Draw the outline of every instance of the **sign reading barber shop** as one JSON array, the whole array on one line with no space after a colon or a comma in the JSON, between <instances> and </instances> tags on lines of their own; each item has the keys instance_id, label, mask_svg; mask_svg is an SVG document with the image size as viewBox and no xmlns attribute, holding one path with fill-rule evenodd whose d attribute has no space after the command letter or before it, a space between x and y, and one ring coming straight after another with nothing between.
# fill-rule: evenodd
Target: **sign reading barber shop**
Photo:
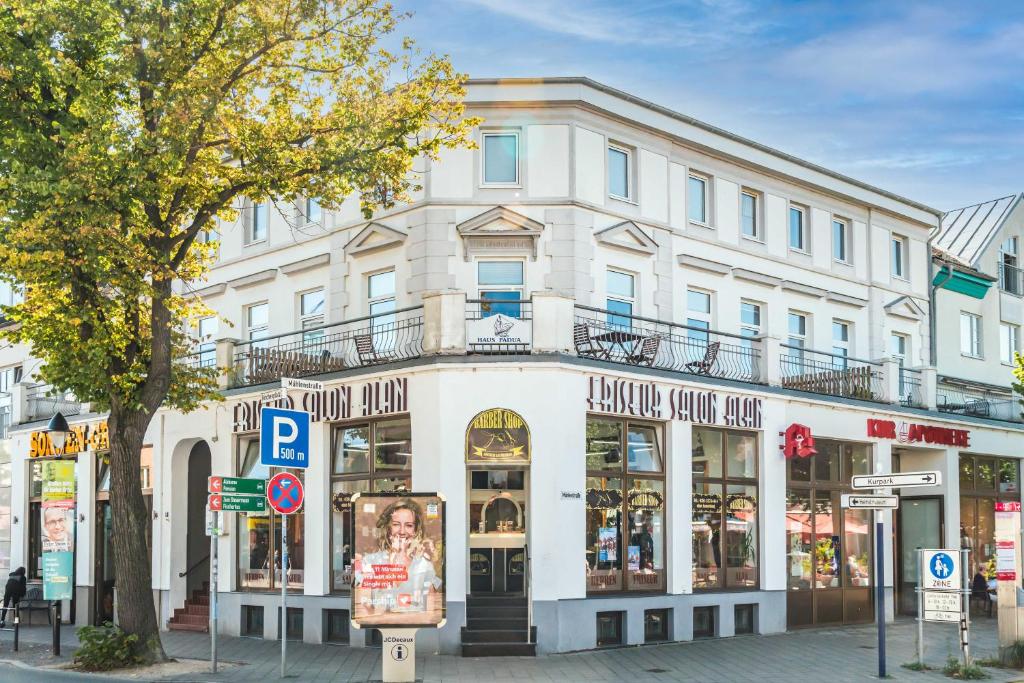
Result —
<instances>
[{"instance_id":1,"label":"sign reading barber shop","mask_svg":"<svg viewBox=\"0 0 1024 683\"><path fill-rule=\"evenodd\" d=\"M530 463L530 432L525 420L516 412L503 408L493 408L480 412L471 420L466 432L466 462L471 463Z\"/></svg>"},{"instance_id":2,"label":"sign reading barber shop","mask_svg":"<svg viewBox=\"0 0 1024 683\"><path fill-rule=\"evenodd\" d=\"M712 390L703 390L686 387L663 387L654 382L642 382L591 375L588 379L589 392L586 404L591 411L653 419L667 419L693 423L758 429L762 428L762 402L761 398L725 394Z\"/></svg>"}]
</instances>

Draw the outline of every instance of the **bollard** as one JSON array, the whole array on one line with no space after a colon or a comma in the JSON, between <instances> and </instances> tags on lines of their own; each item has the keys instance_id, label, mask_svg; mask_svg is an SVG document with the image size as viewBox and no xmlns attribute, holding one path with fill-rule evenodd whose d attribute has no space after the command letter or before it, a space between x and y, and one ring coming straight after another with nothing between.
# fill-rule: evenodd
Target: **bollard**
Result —
<instances>
[{"instance_id":1,"label":"bollard","mask_svg":"<svg viewBox=\"0 0 1024 683\"><path fill-rule=\"evenodd\" d=\"M19 648L20 622L20 610L15 606L14 625L14 636L13 649L16 653Z\"/></svg>"},{"instance_id":2,"label":"bollard","mask_svg":"<svg viewBox=\"0 0 1024 683\"><path fill-rule=\"evenodd\" d=\"M53 604L54 615L52 620L53 632L52 638L53 642L53 656L60 656L60 630L61 616L60 603L56 601Z\"/></svg>"}]
</instances>

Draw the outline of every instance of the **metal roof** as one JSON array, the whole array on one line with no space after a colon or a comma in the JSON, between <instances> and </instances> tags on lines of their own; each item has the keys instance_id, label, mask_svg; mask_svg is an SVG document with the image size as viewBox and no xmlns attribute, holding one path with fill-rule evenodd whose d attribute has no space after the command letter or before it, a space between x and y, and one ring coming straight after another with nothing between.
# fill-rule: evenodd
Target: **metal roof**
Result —
<instances>
[{"instance_id":1,"label":"metal roof","mask_svg":"<svg viewBox=\"0 0 1024 683\"><path fill-rule=\"evenodd\" d=\"M954 210L944 214L940 226L933 236L931 245L974 267L978 267L978 261L983 252L998 234L1005 220L1021 200L1022 196L1015 194L974 205Z\"/></svg>"}]
</instances>

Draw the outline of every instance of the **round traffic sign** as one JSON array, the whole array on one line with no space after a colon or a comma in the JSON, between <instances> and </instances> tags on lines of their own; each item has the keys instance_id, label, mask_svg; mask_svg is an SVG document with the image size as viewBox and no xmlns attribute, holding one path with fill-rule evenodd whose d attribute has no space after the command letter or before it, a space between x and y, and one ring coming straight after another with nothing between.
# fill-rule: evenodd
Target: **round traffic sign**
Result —
<instances>
[{"instance_id":1,"label":"round traffic sign","mask_svg":"<svg viewBox=\"0 0 1024 683\"><path fill-rule=\"evenodd\" d=\"M270 506L277 512L285 515L295 513L301 508L304 498L302 483L297 476L289 472L283 472L273 476L269 481L267 488L267 496Z\"/></svg>"},{"instance_id":2,"label":"round traffic sign","mask_svg":"<svg viewBox=\"0 0 1024 683\"><path fill-rule=\"evenodd\" d=\"M933 556L928 568L932 576L938 579L948 579L952 576L955 566L953 559L947 553L939 552Z\"/></svg>"}]
</instances>

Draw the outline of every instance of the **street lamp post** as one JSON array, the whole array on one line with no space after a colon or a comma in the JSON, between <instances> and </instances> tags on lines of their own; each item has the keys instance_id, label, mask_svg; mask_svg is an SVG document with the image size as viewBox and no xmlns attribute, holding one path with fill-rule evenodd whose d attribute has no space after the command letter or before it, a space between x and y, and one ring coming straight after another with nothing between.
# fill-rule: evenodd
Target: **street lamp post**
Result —
<instances>
[{"instance_id":1,"label":"street lamp post","mask_svg":"<svg viewBox=\"0 0 1024 683\"><path fill-rule=\"evenodd\" d=\"M71 429L65 417L58 411L50 420L45 431L49 436L50 440L54 447L55 453L59 457L64 448L67 437ZM52 606L54 614L52 621L53 628L52 637L53 652L55 656L60 656L60 639L61 611L59 601L54 601Z\"/></svg>"}]
</instances>

